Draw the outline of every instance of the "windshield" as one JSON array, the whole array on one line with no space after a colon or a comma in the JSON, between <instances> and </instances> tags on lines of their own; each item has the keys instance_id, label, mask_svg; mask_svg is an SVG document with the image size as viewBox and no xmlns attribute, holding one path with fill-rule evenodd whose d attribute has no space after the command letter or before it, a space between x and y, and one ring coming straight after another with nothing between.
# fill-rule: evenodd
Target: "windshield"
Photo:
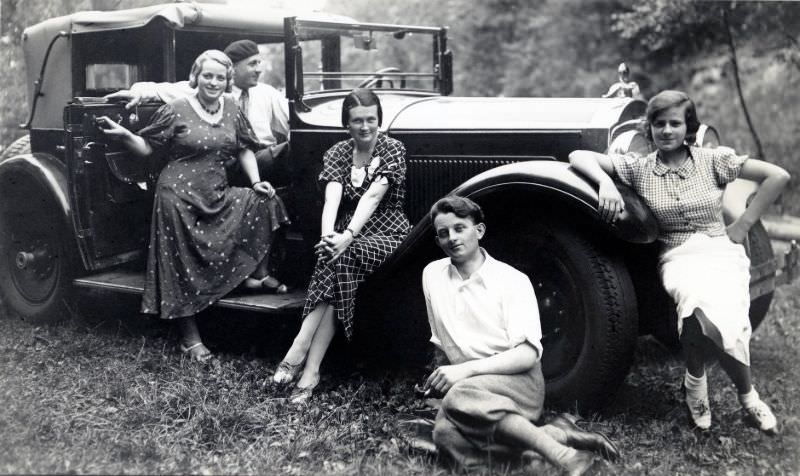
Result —
<instances>
[{"instance_id":1,"label":"windshield","mask_svg":"<svg viewBox=\"0 0 800 476\"><path fill-rule=\"evenodd\" d=\"M444 41L440 29L370 24L349 25L337 24L322 24L318 22L311 25L298 25L297 40L302 52L302 88L305 93L366 87L378 89L405 89L438 92L440 81L438 52L442 50L439 44Z\"/></svg>"}]
</instances>

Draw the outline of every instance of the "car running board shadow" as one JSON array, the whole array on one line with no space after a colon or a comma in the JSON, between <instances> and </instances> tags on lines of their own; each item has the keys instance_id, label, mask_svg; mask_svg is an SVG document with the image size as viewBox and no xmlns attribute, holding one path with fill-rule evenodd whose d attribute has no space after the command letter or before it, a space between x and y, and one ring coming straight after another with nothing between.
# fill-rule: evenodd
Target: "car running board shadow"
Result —
<instances>
[{"instance_id":1,"label":"car running board shadow","mask_svg":"<svg viewBox=\"0 0 800 476\"><path fill-rule=\"evenodd\" d=\"M234 292L217 302L214 306L274 314L299 313L302 309L306 295L304 291L297 291L286 294L258 294ZM128 294L143 294L144 286L144 273L140 271L128 270L113 270L91 275L73 280L75 287L95 289Z\"/></svg>"}]
</instances>

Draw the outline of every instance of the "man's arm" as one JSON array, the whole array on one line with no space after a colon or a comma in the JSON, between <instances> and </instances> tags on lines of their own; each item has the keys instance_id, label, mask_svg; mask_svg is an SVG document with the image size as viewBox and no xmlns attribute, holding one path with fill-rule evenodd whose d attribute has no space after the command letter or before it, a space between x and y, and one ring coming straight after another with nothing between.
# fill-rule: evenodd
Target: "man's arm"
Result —
<instances>
[{"instance_id":1,"label":"man's arm","mask_svg":"<svg viewBox=\"0 0 800 476\"><path fill-rule=\"evenodd\" d=\"M111 100L127 100L126 109L130 109L144 102L160 100L164 102L169 102L180 97L189 96L197 91L190 87L188 81L180 81L182 82L172 83L164 82L160 83L150 82L139 82L132 84L129 90L121 90L117 92L106 95L105 98Z\"/></svg>"},{"instance_id":2,"label":"man's arm","mask_svg":"<svg viewBox=\"0 0 800 476\"><path fill-rule=\"evenodd\" d=\"M444 394L456 383L461 380L478 375L493 374L509 375L529 371L539 359L539 352L530 342L524 342L516 347L489 357L464 362L460 364L440 366L429 376L426 382L426 387L433 388Z\"/></svg>"}]
</instances>

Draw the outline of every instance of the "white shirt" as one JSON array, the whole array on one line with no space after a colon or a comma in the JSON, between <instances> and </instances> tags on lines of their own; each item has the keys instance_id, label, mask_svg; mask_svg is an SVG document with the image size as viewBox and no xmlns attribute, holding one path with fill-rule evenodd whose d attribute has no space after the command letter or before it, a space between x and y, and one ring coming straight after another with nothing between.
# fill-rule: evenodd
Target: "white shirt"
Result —
<instances>
[{"instance_id":1,"label":"white shirt","mask_svg":"<svg viewBox=\"0 0 800 476\"><path fill-rule=\"evenodd\" d=\"M259 83L249 89L248 118L259 141L267 146L276 144L275 132L289 138L288 101L276 88L264 83ZM131 86L130 90L141 95L145 99L159 99L165 102L169 102L175 99L195 94L197 89L189 87L189 81L182 81L175 83L137 82ZM232 97L238 102L242 90L233 85Z\"/></svg>"},{"instance_id":2,"label":"white shirt","mask_svg":"<svg viewBox=\"0 0 800 476\"><path fill-rule=\"evenodd\" d=\"M491 257L481 248L486 260L468 279L463 279L447 257L428 264L423 272L422 278L429 322L432 336L430 341L444 352L452 364L489 357L511 349L527 341L536 348L540 359L542 354L541 339L542 335L537 301L532 284L527 276L514 268Z\"/></svg>"}]
</instances>

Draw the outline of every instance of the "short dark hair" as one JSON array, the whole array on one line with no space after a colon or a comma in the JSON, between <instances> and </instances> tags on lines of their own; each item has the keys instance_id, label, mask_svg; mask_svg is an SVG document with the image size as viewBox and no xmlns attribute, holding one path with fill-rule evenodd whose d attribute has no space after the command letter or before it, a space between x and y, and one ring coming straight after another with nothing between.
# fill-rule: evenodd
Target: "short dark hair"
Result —
<instances>
[{"instance_id":1,"label":"short dark hair","mask_svg":"<svg viewBox=\"0 0 800 476\"><path fill-rule=\"evenodd\" d=\"M672 107L684 107L684 117L687 129L685 140L690 146L695 143L696 137L700 124L697 114L695 103L691 100L687 94L681 91L669 90L664 90L649 100L646 110L646 121L644 125L644 135L652 145L653 141L651 125L658 114Z\"/></svg>"},{"instance_id":2,"label":"short dark hair","mask_svg":"<svg viewBox=\"0 0 800 476\"><path fill-rule=\"evenodd\" d=\"M431 207L429 215L432 223L436 216L440 214L452 213L460 218L470 218L476 224L484 222L484 214L480 206L476 203L468 198L454 195L449 195L440 199Z\"/></svg>"},{"instance_id":3,"label":"short dark hair","mask_svg":"<svg viewBox=\"0 0 800 476\"><path fill-rule=\"evenodd\" d=\"M382 107L379 98L371 89L363 88L355 88L345 98L343 102L341 116L342 126L346 128L348 127L349 119L349 111L353 108L361 106L367 107L377 105L378 125L380 126L382 122Z\"/></svg>"}]
</instances>

